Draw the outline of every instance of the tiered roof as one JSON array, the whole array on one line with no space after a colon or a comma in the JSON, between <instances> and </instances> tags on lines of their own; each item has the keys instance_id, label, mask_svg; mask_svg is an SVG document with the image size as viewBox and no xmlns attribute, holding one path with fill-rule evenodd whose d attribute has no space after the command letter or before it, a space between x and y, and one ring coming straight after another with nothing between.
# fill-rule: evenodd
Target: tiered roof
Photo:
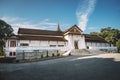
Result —
<instances>
[{"instance_id":1,"label":"tiered roof","mask_svg":"<svg viewBox=\"0 0 120 80\"><path fill-rule=\"evenodd\" d=\"M68 41L64 38L63 33L62 31L60 31L60 27L58 31L45 30L35 29L29 29L23 28L19 28L18 35L20 40L42 40L55 41Z\"/></svg>"},{"instance_id":2,"label":"tiered roof","mask_svg":"<svg viewBox=\"0 0 120 80\"><path fill-rule=\"evenodd\" d=\"M19 27L18 33L19 34L15 37L12 38L16 38L20 40L43 40L47 41L45 40L50 41L67 41L64 37L64 35L70 34L75 35L84 35L85 37L85 41L88 42L94 42L109 43L101 37L96 35L84 34L82 34L83 31L76 25L74 25L70 28L66 30L63 32L61 30L59 24L58 27L56 31L47 30L35 29L20 28Z\"/></svg>"},{"instance_id":3,"label":"tiered roof","mask_svg":"<svg viewBox=\"0 0 120 80\"><path fill-rule=\"evenodd\" d=\"M85 41L88 42L99 42L104 43L108 43L106 40L101 37L97 35L84 34L85 36Z\"/></svg>"}]
</instances>

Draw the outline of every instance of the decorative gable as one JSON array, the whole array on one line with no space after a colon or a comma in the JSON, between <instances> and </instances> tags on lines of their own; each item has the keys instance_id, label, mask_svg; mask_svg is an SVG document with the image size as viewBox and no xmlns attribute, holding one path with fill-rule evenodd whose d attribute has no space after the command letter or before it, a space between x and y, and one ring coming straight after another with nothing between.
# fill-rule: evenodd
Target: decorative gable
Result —
<instances>
[{"instance_id":1,"label":"decorative gable","mask_svg":"<svg viewBox=\"0 0 120 80\"><path fill-rule=\"evenodd\" d=\"M65 31L64 30L64 35L69 34L75 34L73 35L77 34L75 35L81 35L83 31L76 25L73 25L73 26Z\"/></svg>"},{"instance_id":2,"label":"decorative gable","mask_svg":"<svg viewBox=\"0 0 120 80\"><path fill-rule=\"evenodd\" d=\"M80 31L78 29L74 28L72 28L70 32L78 33L77 32L79 33Z\"/></svg>"}]
</instances>

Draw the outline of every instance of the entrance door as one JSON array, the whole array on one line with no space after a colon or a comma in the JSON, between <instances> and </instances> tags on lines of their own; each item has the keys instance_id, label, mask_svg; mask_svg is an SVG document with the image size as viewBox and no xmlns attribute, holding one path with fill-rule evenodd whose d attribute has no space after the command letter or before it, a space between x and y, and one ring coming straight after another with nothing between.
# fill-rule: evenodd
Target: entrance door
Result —
<instances>
[{"instance_id":1,"label":"entrance door","mask_svg":"<svg viewBox=\"0 0 120 80\"><path fill-rule=\"evenodd\" d=\"M78 49L78 41L74 41L74 45L75 49Z\"/></svg>"}]
</instances>

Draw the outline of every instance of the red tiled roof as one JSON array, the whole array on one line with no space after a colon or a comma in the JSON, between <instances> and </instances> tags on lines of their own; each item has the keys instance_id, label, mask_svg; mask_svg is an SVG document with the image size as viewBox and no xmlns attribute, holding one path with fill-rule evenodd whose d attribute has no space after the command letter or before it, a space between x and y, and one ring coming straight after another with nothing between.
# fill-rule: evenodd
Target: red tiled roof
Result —
<instances>
[{"instance_id":1,"label":"red tiled roof","mask_svg":"<svg viewBox=\"0 0 120 80\"><path fill-rule=\"evenodd\" d=\"M102 43L108 43L106 40L101 37L96 35L84 34L85 36L85 41L88 42L102 42L100 43L104 42Z\"/></svg>"},{"instance_id":2,"label":"red tiled roof","mask_svg":"<svg viewBox=\"0 0 120 80\"><path fill-rule=\"evenodd\" d=\"M18 32L18 36L19 34L23 34L36 35L46 35L59 36L63 36L63 32L57 31L44 30L36 29L29 29L23 28L19 28Z\"/></svg>"},{"instance_id":3,"label":"red tiled roof","mask_svg":"<svg viewBox=\"0 0 120 80\"><path fill-rule=\"evenodd\" d=\"M22 40L43 40L47 41L45 40L50 41L67 41L65 38L61 37L51 37L39 36L19 36L19 39Z\"/></svg>"}]
</instances>

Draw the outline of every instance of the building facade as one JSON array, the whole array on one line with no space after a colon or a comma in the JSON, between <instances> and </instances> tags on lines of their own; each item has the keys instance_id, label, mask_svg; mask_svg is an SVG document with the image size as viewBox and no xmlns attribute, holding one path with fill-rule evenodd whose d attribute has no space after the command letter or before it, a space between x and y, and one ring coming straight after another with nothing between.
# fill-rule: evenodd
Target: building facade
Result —
<instances>
[{"instance_id":1,"label":"building facade","mask_svg":"<svg viewBox=\"0 0 120 80\"><path fill-rule=\"evenodd\" d=\"M5 40L6 44L5 49L6 57L16 57L16 53L17 54L20 52L38 52L46 50L50 50L60 52L63 54L68 51L75 49L86 49L103 50L110 50L115 51L118 49L111 44L110 44L102 38L96 35L84 34L83 33L83 32L78 26L74 25L68 29L63 32L62 30L61 32L59 25L56 31L44 30L33 29L19 28L18 33L17 35L14 35L10 37L6 37Z\"/></svg>"}]
</instances>

